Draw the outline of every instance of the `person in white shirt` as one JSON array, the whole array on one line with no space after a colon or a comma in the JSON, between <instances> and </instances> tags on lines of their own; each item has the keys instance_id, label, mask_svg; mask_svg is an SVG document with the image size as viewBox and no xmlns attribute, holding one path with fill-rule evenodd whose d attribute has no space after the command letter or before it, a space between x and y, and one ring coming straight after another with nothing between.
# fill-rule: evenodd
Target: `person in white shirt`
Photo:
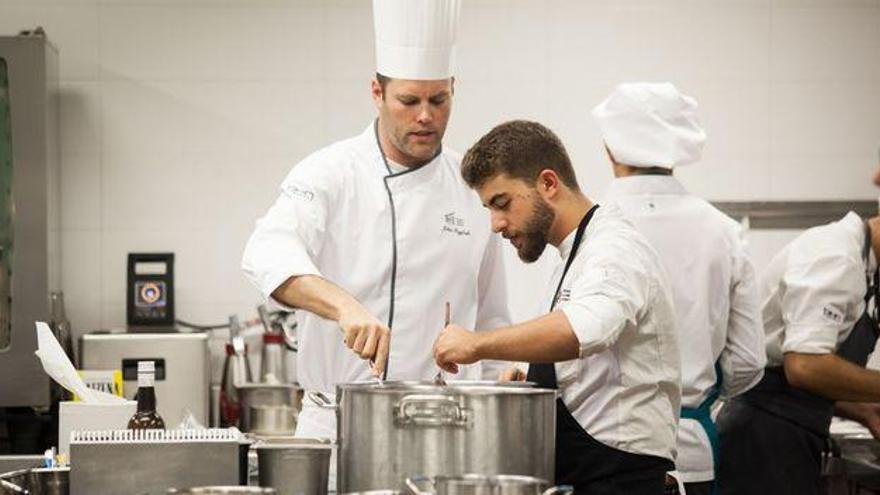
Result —
<instances>
[{"instance_id":1,"label":"person in white shirt","mask_svg":"<svg viewBox=\"0 0 880 495\"><path fill-rule=\"evenodd\" d=\"M706 135L699 120L696 100L680 93L671 83L627 83L620 85L592 111L602 133L615 178L607 190L602 207L615 204L657 250L671 280L682 359L682 417L678 432L677 478L683 481L688 495L709 495L712 491L715 467L718 461L718 435L709 411L717 398L726 400L746 391L761 379L766 361L754 269L748 256L741 226L704 200L689 193L673 175L674 168L700 160Z\"/></svg>"},{"instance_id":2,"label":"person in white shirt","mask_svg":"<svg viewBox=\"0 0 880 495\"><path fill-rule=\"evenodd\" d=\"M310 155L294 167L281 185L281 194L256 227L247 244L242 263L246 275L273 304L297 309L299 350L297 377L303 389L333 396L338 383L369 380L380 373L390 380L429 380L437 371L430 348L444 320L445 302L450 301L454 320L487 329L510 322L500 240L490 236L488 214L459 175L460 155L441 146L452 106L455 28L460 10L460 0L376 0L373 5L376 31L377 74L372 83L372 97L379 115L359 136L337 142ZM336 415L305 400L296 429L297 436L335 438ZM499 371L484 369L470 366L464 379L496 378Z\"/></svg>"},{"instance_id":3,"label":"person in white shirt","mask_svg":"<svg viewBox=\"0 0 880 495\"><path fill-rule=\"evenodd\" d=\"M764 378L756 387L727 403L717 419L721 442L720 490L726 494L777 493L817 494L826 493L821 478L821 459L836 401L853 401L837 403L838 412L854 419L867 420L858 414L870 402L880 401L880 372L865 368L868 356L874 349L877 338L876 302L878 287L877 255L880 251L880 216L864 221L851 211L839 221L806 230L772 259L760 282L767 362Z\"/></svg>"},{"instance_id":4,"label":"person in white shirt","mask_svg":"<svg viewBox=\"0 0 880 495\"><path fill-rule=\"evenodd\" d=\"M674 465L676 429L680 404L680 360L671 293L659 256L616 207L599 207L581 192L571 162L562 144L551 130L535 122L513 121L499 125L481 138L464 156L461 173L491 213L492 229L511 242L524 262L535 262L549 242L559 250L560 263L546 298L548 314L523 323L474 333L457 324L446 326L435 343L434 354L439 367L454 373L463 365L486 359L529 362L528 379L543 387L558 388L556 452L556 483L573 485L576 493L603 494L663 494L665 474Z\"/></svg>"}]
</instances>

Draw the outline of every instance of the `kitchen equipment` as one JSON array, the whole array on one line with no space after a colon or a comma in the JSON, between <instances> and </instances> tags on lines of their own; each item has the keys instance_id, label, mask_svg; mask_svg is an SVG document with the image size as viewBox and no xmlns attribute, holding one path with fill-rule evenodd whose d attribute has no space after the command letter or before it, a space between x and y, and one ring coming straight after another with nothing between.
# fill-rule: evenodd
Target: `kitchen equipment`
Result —
<instances>
[{"instance_id":1,"label":"kitchen equipment","mask_svg":"<svg viewBox=\"0 0 880 495\"><path fill-rule=\"evenodd\" d=\"M310 393L310 399L322 407L336 409L338 428L338 492L395 488L404 489L404 479L416 476L458 475L467 473L518 474L552 480L554 476L556 391L547 389L538 389L524 383L452 382L440 387L432 382L386 382L383 386L371 381L337 385L336 405L331 404L318 394Z\"/></svg>"},{"instance_id":2,"label":"kitchen equipment","mask_svg":"<svg viewBox=\"0 0 880 495\"><path fill-rule=\"evenodd\" d=\"M49 321L49 293L60 288L60 224L58 82L58 52L40 29L30 34L0 37L0 273L0 407L49 406L49 379L34 356L36 348L33 321ZM9 433L19 437L33 428L20 425ZM35 443L23 447L42 450L37 438ZM18 438L16 443L25 445L24 439Z\"/></svg>"},{"instance_id":3,"label":"kitchen equipment","mask_svg":"<svg viewBox=\"0 0 880 495\"><path fill-rule=\"evenodd\" d=\"M242 434L236 429L182 430L131 430L77 431L72 434L70 447L73 461L70 477L71 494L88 494L140 495L146 493L164 493L169 487L194 486L234 485L239 482L239 444Z\"/></svg>"},{"instance_id":4,"label":"kitchen equipment","mask_svg":"<svg viewBox=\"0 0 880 495\"><path fill-rule=\"evenodd\" d=\"M249 431L260 436L291 435L295 432L296 424L296 414L293 408L287 406L265 405L263 406L249 406L247 410L250 418L250 422Z\"/></svg>"},{"instance_id":5,"label":"kitchen equipment","mask_svg":"<svg viewBox=\"0 0 880 495\"><path fill-rule=\"evenodd\" d=\"M1 473L8 473L13 471L42 466L45 458L43 454L33 454L31 455L6 455L0 456L0 477L5 476Z\"/></svg>"},{"instance_id":6,"label":"kitchen equipment","mask_svg":"<svg viewBox=\"0 0 880 495\"><path fill-rule=\"evenodd\" d=\"M284 383L287 379L287 374L285 360L285 347L284 336L280 333L275 332L271 333L264 333L262 336L263 345L261 355L259 381L263 383Z\"/></svg>"},{"instance_id":7,"label":"kitchen equipment","mask_svg":"<svg viewBox=\"0 0 880 495\"><path fill-rule=\"evenodd\" d=\"M0 495L15 494L40 495L69 495L69 467L54 467L52 468L34 468L21 470L8 473L0 474Z\"/></svg>"},{"instance_id":8,"label":"kitchen equipment","mask_svg":"<svg viewBox=\"0 0 880 495\"><path fill-rule=\"evenodd\" d=\"M169 495L274 495L278 493L274 488L270 488L251 486L207 486L205 487L195 487L183 489L169 489L166 493Z\"/></svg>"},{"instance_id":9,"label":"kitchen equipment","mask_svg":"<svg viewBox=\"0 0 880 495\"><path fill-rule=\"evenodd\" d=\"M236 387L236 394L241 402L242 412L240 427L243 431L253 432L262 435L279 435L292 434L302 405L302 390L297 384L272 384L246 383Z\"/></svg>"},{"instance_id":10,"label":"kitchen equipment","mask_svg":"<svg viewBox=\"0 0 880 495\"><path fill-rule=\"evenodd\" d=\"M450 325L451 318L451 306L448 300L445 304L445 311L444 328ZM435 376L434 381L436 385L446 385L446 382L442 375L443 371L442 369L438 367L438 371Z\"/></svg>"},{"instance_id":11,"label":"kitchen equipment","mask_svg":"<svg viewBox=\"0 0 880 495\"><path fill-rule=\"evenodd\" d=\"M406 483L413 494L464 495L550 495L575 493L572 486L560 486L547 489L548 484L546 480L528 476L503 475L489 476L474 474L468 474L459 476L438 476L434 478L425 478L407 479Z\"/></svg>"},{"instance_id":12,"label":"kitchen equipment","mask_svg":"<svg viewBox=\"0 0 880 495\"><path fill-rule=\"evenodd\" d=\"M69 485L70 467L54 467L52 468L35 468L30 470L28 476L30 495L69 495Z\"/></svg>"},{"instance_id":13,"label":"kitchen equipment","mask_svg":"<svg viewBox=\"0 0 880 495\"><path fill-rule=\"evenodd\" d=\"M154 361L156 370L155 392L158 397L157 409L169 428L174 428L181 423L187 410L203 425L208 424L209 399L210 361L206 333L185 334L177 333L126 333L115 331L90 333L81 337L80 348L80 362L85 369L122 370L124 397L132 399L137 389L137 361Z\"/></svg>"},{"instance_id":14,"label":"kitchen equipment","mask_svg":"<svg viewBox=\"0 0 880 495\"><path fill-rule=\"evenodd\" d=\"M157 331L155 327L173 328L175 321L174 268L174 253L128 253L126 312L127 324L134 329L139 329L147 327L147 331Z\"/></svg>"},{"instance_id":15,"label":"kitchen equipment","mask_svg":"<svg viewBox=\"0 0 880 495\"><path fill-rule=\"evenodd\" d=\"M219 406L220 425L225 426L233 426L238 425L243 412L237 389L239 385L253 382L250 363L247 357L248 349L241 335L241 327L237 315L231 315L229 319L230 341L226 346L226 358L224 362L220 388Z\"/></svg>"},{"instance_id":16,"label":"kitchen equipment","mask_svg":"<svg viewBox=\"0 0 880 495\"><path fill-rule=\"evenodd\" d=\"M31 469L23 469L0 474L0 495L9 495L28 494L28 483L29 485L28 474Z\"/></svg>"},{"instance_id":17,"label":"kitchen equipment","mask_svg":"<svg viewBox=\"0 0 880 495\"><path fill-rule=\"evenodd\" d=\"M259 482L261 486L271 486L278 490L279 495L327 495L330 459L332 448L330 440L288 437L276 439L266 439L257 443L254 447L258 456Z\"/></svg>"}]
</instances>

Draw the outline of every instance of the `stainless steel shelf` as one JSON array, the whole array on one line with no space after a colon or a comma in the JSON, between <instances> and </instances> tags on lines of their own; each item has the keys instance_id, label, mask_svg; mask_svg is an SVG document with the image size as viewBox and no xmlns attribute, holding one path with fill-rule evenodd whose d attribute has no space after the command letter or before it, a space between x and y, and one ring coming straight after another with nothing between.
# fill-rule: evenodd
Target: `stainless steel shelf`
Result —
<instances>
[{"instance_id":1,"label":"stainless steel shelf","mask_svg":"<svg viewBox=\"0 0 880 495\"><path fill-rule=\"evenodd\" d=\"M803 229L839 220L849 211L854 211L863 218L869 218L878 215L878 202L874 200L857 200L853 201L774 201L752 202L713 202L712 204L730 216L739 221L748 216L749 229Z\"/></svg>"}]
</instances>

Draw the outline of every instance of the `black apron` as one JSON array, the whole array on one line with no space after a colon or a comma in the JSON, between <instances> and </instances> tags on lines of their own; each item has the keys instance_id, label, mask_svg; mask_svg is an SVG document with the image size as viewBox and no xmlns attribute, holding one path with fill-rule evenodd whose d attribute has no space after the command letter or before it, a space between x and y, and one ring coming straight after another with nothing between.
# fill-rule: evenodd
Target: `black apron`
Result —
<instances>
[{"instance_id":1,"label":"black apron","mask_svg":"<svg viewBox=\"0 0 880 495\"><path fill-rule=\"evenodd\" d=\"M557 398L556 437L556 485L573 485L576 493L595 495L616 494L631 494L636 495L649 494L662 495L664 490L665 472L674 468L670 460L654 456L633 454L609 447L590 436L571 414L562 400ZM557 389L558 387L554 363L530 363L527 380L537 383L539 387ZM585 230L599 205L593 205L578 226L573 245L551 304L550 311L554 309L565 277L575 257Z\"/></svg>"},{"instance_id":2,"label":"black apron","mask_svg":"<svg viewBox=\"0 0 880 495\"><path fill-rule=\"evenodd\" d=\"M751 494L764 493L802 495L825 493L821 477L822 452L825 447L835 401L789 385L782 366L765 369L765 374L760 383L744 394L729 401L718 417L721 448L719 487L722 494ZM876 271L865 295L865 310L845 340L838 347L835 354L864 368L878 338L877 318L870 315L869 304L872 299L877 303L878 275ZM866 246L862 256L867 260L871 234L866 228Z\"/></svg>"}]
</instances>

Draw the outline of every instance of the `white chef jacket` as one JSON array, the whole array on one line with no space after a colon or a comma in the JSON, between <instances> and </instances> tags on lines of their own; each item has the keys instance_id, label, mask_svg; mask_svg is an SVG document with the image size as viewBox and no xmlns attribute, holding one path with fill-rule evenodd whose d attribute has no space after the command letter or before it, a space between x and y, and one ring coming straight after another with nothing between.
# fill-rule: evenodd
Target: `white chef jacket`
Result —
<instances>
[{"instance_id":1,"label":"white chef jacket","mask_svg":"<svg viewBox=\"0 0 880 495\"><path fill-rule=\"evenodd\" d=\"M657 175L637 175L613 180L607 192L604 204L616 204L657 251L670 277L682 358L682 405L695 408L703 402L716 382L715 363L719 362L722 374L721 397L726 399L744 392L760 381L766 361L754 269L748 256L741 226L704 200L688 193L675 177ZM682 419L678 432L676 468L685 483L714 480L711 444L704 430L696 420Z\"/></svg>"},{"instance_id":2,"label":"white chef jacket","mask_svg":"<svg viewBox=\"0 0 880 495\"><path fill-rule=\"evenodd\" d=\"M833 352L847 338L855 323L861 316L865 308L864 297L867 290L866 276L873 273L877 265L873 250L869 249L867 260L862 256L865 243L865 229L863 220L854 212L850 212L841 220L806 230L772 259L761 281L761 294L768 366L783 366L783 353L829 354Z\"/></svg>"},{"instance_id":3,"label":"white chef jacket","mask_svg":"<svg viewBox=\"0 0 880 495\"><path fill-rule=\"evenodd\" d=\"M282 184L278 200L259 221L246 247L242 263L245 273L266 297L292 275L317 275L335 283L355 297L382 322L390 322L391 336L388 380L432 379L438 369L432 357L432 344L444 325L445 302L451 302L452 321L467 328L491 329L510 324L500 239L491 235L488 212L459 176L460 155L445 149L427 165L388 176L372 123L361 135L324 147L295 166ZM302 388L333 394L338 383L373 379L368 364L345 346L338 324L305 311L296 312L299 347L298 378ZM481 379L481 365L464 367L457 379Z\"/></svg>"},{"instance_id":4,"label":"white chef jacket","mask_svg":"<svg viewBox=\"0 0 880 495\"><path fill-rule=\"evenodd\" d=\"M601 206L595 213L587 227L575 257L561 287L555 309L562 311L568 319L580 344L580 358L555 364L558 385L566 407L588 434L609 447L632 453L674 459L676 431L680 405L680 360L671 294L663 267L656 252L614 206ZM551 280L550 298L554 293L573 245L574 231L559 246L561 261Z\"/></svg>"}]
</instances>

